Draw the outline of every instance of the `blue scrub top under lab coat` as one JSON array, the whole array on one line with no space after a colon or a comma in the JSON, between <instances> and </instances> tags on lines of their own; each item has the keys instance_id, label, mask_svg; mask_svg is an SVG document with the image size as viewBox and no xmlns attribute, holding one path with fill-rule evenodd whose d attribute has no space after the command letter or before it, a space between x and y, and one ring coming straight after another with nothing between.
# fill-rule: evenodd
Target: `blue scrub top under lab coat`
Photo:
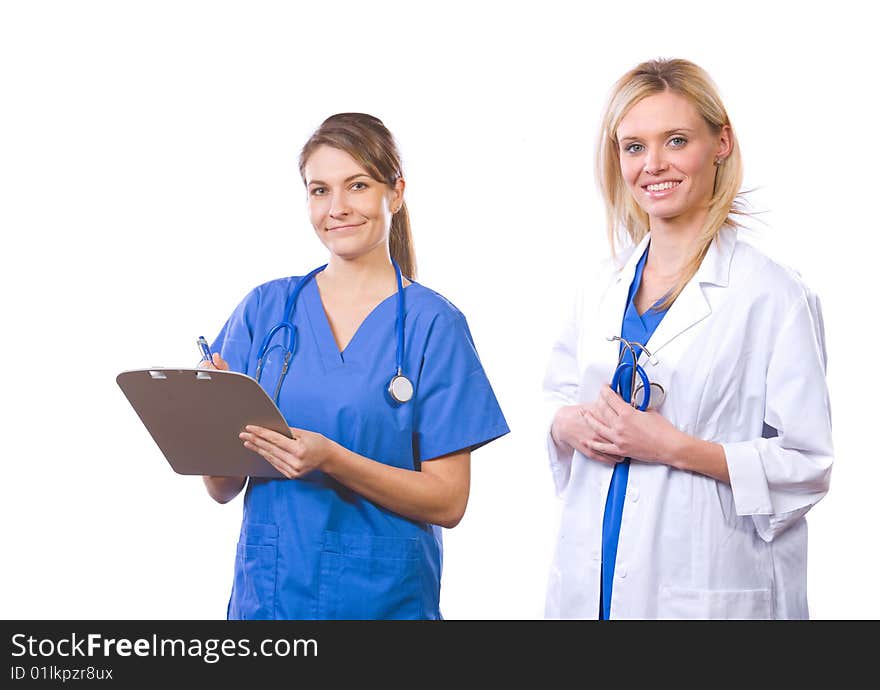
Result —
<instances>
[{"instance_id":1,"label":"blue scrub top under lab coat","mask_svg":"<svg viewBox=\"0 0 880 690\"><path fill-rule=\"evenodd\" d=\"M476 448L510 431L479 359L464 316L442 296L415 282L405 287L405 358L402 373L411 379L415 390L412 402L396 404L387 393L388 382L396 372L396 293L384 300L365 319L341 354L325 314L315 279L305 284L295 307L296 347L277 403L289 425L320 433L361 456L408 470L418 470L421 462L462 450ZM404 517L361 496L317 469L296 480L251 478L247 485L228 618L342 619L440 618L439 592L442 563L441 528ZM292 277L269 282L254 289L235 310L212 345L235 371L255 376L257 352L266 333L283 318L286 299L300 278ZM272 396L279 376L282 350L274 347L266 357L260 383Z\"/></svg>"},{"instance_id":2,"label":"blue scrub top under lab coat","mask_svg":"<svg viewBox=\"0 0 880 690\"><path fill-rule=\"evenodd\" d=\"M618 542L627 486L630 462L627 457L624 461L615 465L604 511L602 546L602 570L599 618L609 620L611 612L611 600ZM630 287L621 329L621 337L631 343L640 343L646 346L651 336L665 315L667 310L657 311L652 308L640 315L634 304L634 300L639 288L650 245L649 243L638 263ZM631 365L625 369L621 379L622 398L628 403L631 399L631 381L632 369ZM632 358L627 350L622 363L631 362ZM636 347L636 355L641 354L641 348ZM621 353L625 349L621 343Z\"/></svg>"}]
</instances>

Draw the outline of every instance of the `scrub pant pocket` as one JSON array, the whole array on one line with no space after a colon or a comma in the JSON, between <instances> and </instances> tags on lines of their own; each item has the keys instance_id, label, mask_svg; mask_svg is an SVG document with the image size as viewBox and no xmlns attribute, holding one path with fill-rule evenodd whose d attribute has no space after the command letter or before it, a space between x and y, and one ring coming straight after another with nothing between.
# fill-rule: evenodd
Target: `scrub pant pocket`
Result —
<instances>
[{"instance_id":1,"label":"scrub pant pocket","mask_svg":"<svg viewBox=\"0 0 880 690\"><path fill-rule=\"evenodd\" d=\"M228 619L275 619L276 578L277 580L277 545L278 529L276 525L268 524L247 524L242 531L236 551L235 571L232 592L227 613Z\"/></svg>"},{"instance_id":2,"label":"scrub pant pocket","mask_svg":"<svg viewBox=\"0 0 880 690\"><path fill-rule=\"evenodd\" d=\"M419 555L419 539L341 533L328 531L324 532L320 560L320 577L318 597L317 619L418 619L426 617L423 599L434 589L426 580L425 568Z\"/></svg>"}]
</instances>

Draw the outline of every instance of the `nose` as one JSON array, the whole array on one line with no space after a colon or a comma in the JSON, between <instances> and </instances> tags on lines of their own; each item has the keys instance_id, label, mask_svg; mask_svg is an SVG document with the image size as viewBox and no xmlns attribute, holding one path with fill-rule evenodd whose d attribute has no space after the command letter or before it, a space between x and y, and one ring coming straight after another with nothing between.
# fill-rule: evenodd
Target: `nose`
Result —
<instances>
[{"instance_id":1,"label":"nose","mask_svg":"<svg viewBox=\"0 0 880 690\"><path fill-rule=\"evenodd\" d=\"M339 193L334 193L331 198L330 215L335 218L344 217L350 213L350 207L347 196L344 191Z\"/></svg>"},{"instance_id":2,"label":"nose","mask_svg":"<svg viewBox=\"0 0 880 690\"><path fill-rule=\"evenodd\" d=\"M651 148L646 155L644 165L644 172L650 175L656 175L661 173L666 170L668 166L663 158L662 149Z\"/></svg>"}]
</instances>

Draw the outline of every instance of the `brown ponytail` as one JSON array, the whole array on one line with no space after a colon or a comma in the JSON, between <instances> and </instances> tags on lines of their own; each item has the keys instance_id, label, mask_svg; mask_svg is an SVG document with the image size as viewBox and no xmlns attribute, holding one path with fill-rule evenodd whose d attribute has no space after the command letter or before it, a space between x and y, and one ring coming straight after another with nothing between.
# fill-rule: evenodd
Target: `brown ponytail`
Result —
<instances>
[{"instance_id":1,"label":"brown ponytail","mask_svg":"<svg viewBox=\"0 0 880 690\"><path fill-rule=\"evenodd\" d=\"M308 159L317 148L324 145L344 151L353 158L377 181L392 187L403 176L400 156L396 142L390 132L378 118L362 113L340 113L327 118L304 145L299 158L299 169L305 183L305 166ZM389 252L405 276L414 280L416 276L416 261L408 212L405 201L392 219L389 242Z\"/></svg>"}]
</instances>

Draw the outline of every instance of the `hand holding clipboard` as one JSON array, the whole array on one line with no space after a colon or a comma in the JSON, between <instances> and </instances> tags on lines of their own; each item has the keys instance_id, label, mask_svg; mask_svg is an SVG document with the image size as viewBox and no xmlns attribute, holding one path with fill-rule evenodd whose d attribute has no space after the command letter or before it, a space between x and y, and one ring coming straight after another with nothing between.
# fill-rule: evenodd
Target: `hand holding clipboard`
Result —
<instances>
[{"instance_id":1,"label":"hand holding clipboard","mask_svg":"<svg viewBox=\"0 0 880 690\"><path fill-rule=\"evenodd\" d=\"M253 378L230 370L228 365L216 352L205 360L195 369L154 368L122 372L117 377L117 383L173 469L180 474L226 477L265 477L280 478L284 476L257 453L244 447L239 435L248 424L267 428L290 438L290 428L275 404Z\"/></svg>"}]
</instances>

